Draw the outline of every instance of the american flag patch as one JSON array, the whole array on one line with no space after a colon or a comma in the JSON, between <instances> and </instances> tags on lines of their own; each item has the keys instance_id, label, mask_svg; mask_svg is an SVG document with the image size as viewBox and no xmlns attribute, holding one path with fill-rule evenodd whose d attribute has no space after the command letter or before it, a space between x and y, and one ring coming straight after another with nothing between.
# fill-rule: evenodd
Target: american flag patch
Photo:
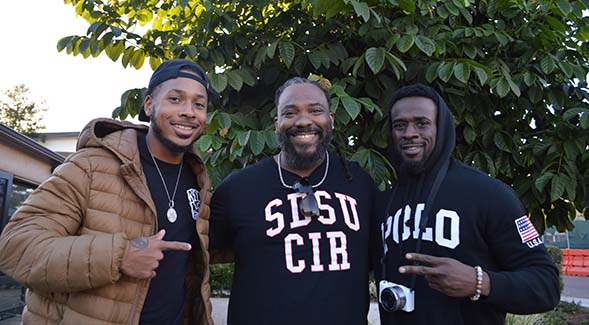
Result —
<instances>
[{"instance_id":1,"label":"american flag patch","mask_svg":"<svg viewBox=\"0 0 589 325\"><path fill-rule=\"evenodd\" d=\"M522 240L522 244L533 239L540 236L539 235L535 228L526 215L523 216L515 220L515 225L516 223L517 230Z\"/></svg>"}]
</instances>

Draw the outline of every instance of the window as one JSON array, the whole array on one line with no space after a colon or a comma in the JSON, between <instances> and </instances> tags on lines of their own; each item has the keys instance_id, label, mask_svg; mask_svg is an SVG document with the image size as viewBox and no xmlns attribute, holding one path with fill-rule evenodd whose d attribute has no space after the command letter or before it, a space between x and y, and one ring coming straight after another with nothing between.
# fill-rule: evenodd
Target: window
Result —
<instances>
[{"instance_id":1,"label":"window","mask_svg":"<svg viewBox=\"0 0 589 325\"><path fill-rule=\"evenodd\" d=\"M12 189L12 184L13 178L12 174L7 173L3 172L0 172L0 219L1 225L0 231L2 230L8 221L12 213L9 212L9 207L10 197Z\"/></svg>"}]
</instances>

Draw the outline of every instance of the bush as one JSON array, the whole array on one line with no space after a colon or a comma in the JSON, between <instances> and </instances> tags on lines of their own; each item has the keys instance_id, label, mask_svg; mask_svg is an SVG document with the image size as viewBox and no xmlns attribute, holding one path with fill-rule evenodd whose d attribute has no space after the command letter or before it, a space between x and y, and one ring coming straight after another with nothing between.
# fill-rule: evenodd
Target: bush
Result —
<instances>
[{"instance_id":1,"label":"bush","mask_svg":"<svg viewBox=\"0 0 589 325\"><path fill-rule=\"evenodd\" d=\"M564 287L564 284L562 276L562 261L563 255L561 249L555 246L547 245L546 248L552 259L556 265L559 271L559 285L561 293Z\"/></svg>"},{"instance_id":2,"label":"bush","mask_svg":"<svg viewBox=\"0 0 589 325\"><path fill-rule=\"evenodd\" d=\"M218 264L210 265L210 278L211 292L213 296L228 296L230 292L232 283L234 268L234 263L228 264Z\"/></svg>"}]
</instances>

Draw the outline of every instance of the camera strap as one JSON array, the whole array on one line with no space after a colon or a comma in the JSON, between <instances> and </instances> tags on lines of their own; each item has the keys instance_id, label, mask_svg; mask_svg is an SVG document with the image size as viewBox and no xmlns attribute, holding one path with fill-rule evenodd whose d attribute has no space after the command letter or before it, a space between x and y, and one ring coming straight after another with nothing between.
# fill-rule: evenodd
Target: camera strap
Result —
<instances>
[{"instance_id":1,"label":"camera strap","mask_svg":"<svg viewBox=\"0 0 589 325\"><path fill-rule=\"evenodd\" d=\"M419 227L418 237L415 249L415 253L420 253L422 240L433 204L433 202L448 171L450 159L447 159L441 166L435 178L430 191L426 200L424 209L422 212ZM383 257L381 260L382 278L386 278L386 262L388 254L388 246L385 239L385 231L383 226L382 229L382 238L384 250ZM389 216L390 208L394 199L398 186L395 184L391 197L388 202L385 212L387 218ZM402 220L400 217L398 231L400 232L399 237L399 247L403 239L401 229ZM409 288L414 291L416 276L417 275L413 274L411 280ZM419 263L415 261L414 265L419 265Z\"/></svg>"}]
</instances>

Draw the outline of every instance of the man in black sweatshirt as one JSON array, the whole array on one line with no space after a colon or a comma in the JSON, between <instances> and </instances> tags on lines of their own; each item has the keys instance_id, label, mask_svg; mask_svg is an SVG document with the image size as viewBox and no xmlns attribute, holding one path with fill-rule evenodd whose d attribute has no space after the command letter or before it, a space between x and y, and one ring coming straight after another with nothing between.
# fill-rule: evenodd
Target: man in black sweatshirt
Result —
<instances>
[{"instance_id":1,"label":"man in black sweatshirt","mask_svg":"<svg viewBox=\"0 0 589 325\"><path fill-rule=\"evenodd\" d=\"M455 144L455 128L450 112L444 101L434 89L423 85L412 85L400 89L394 94L389 108L390 154L398 179L391 190L382 193L377 201L374 230L377 235L375 242L375 267L377 279L387 281L380 283L379 292L381 323L388 324L504 324L506 313L527 314L551 310L559 302L559 285L558 272L514 191L507 185L451 157Z\"/></svg>"}]
</instances>

